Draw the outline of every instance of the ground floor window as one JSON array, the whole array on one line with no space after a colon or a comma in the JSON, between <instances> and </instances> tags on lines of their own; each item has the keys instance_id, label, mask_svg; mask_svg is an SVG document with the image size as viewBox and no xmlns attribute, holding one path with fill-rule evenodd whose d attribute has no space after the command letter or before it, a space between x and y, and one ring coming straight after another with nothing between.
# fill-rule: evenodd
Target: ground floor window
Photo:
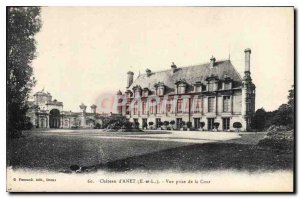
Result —
<instances>
[{"instance_id":1,"label":"ground floor window","mask_svg":"<svg viewBox=\"0 0 300 198\"><path fill-rule=\"evenodd\" d=\"M126 114L129 115L130 114L129 105L126 105Z\"/></svg>"},{"instance_id":2,"label":"ground floor window","mask_svg":"<svg viewBox=\"0 0 300 198\"><path fill-rule=\"evenodd\" d=\"M207 119L208 123L208 130L212 130L213 129L214 119L215 118L209 118Z\"/></svg>"},{"instance_id":3,"label":"ground floor window","mask_svg":"<svg viewBox=\"0 0 300 198\"><path fill-rule=\"evenodd\" d=\"M155 125L156 123L156 128L160 127L161 119L162 118L156 118L156 122Z\"/></svg>"},{"instance_id":4,"label":"ground floor window","mask_svg":"<svg viewBox=\"0 0 300 198\"><path fill-rule=\"evenodd\" d=\"M41 128L46 128L45 125L46 127L45 123L45 119L41 119Z\"/></svg>"},{"instance_id":5,"label":"ground floor window","mask_svg":"<svg viewBox=\"0 0 300 198\"><path fill-rule=\"evenodd\" d=\"M221 119L223 120L223 130L229 130L230 128L230 118L225 118Z\"/></svg>"},{"instance_id":6,"label":"ground floor window","mask_svg":"<svg viewBox=\"0 0 300 198\"><path fill-rule=\"evenodd\" d=\"M176 118L176 128L178 129L182 127L182 118Z\"/></svg>"},{"instance_id":7,"label":"ground floor window","mask_svg":"<svg viewBox=\"0 0 300 198\"><path fill-rule=\"evenodd\" d=\"M148 128L146 127L147 125L147 118L143 118L142 121L142 127L144 128Z\"/></svg>"},{"instance_id":8,"label":"ground floor window","mask_svg":"<svg viewBox=\"0 0 300 198\"><path fill-rule=\"evenodd\" d=\"M194 127L195 129L199 129L200 127L200 118L194 118Z\"/></svg>"}]
</instances>

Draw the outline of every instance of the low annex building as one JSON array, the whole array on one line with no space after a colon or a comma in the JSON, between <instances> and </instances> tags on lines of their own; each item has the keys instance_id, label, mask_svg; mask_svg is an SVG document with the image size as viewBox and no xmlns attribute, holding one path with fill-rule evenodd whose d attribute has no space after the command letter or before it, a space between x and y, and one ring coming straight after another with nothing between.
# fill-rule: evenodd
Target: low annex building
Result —
<instances>
[{"instance_id":1,"label":"low annex building","mask_svg":"<svg viewBox=\"0 0 300 198\"><path fill-rule=\"evenodd\" d=\"M34 101L28 101L29 109L27 115L35 128L95 128L93 127L101 128L108 123L113 119L116 119L120 116L115 114L109 113L102 113L100 114L96 112L97 106L93 104L90 108L91 110L90 112L86 112L87 106L82 103L79 107L80 107L81 112L63 111L63 102L60 102L55 99L53 101L51 94L42 90L34 94Z\"/></svg>"},{"instance_id":2,"label":"low annex building","mask_svg":"<svg viewBox=\"0 0 300 198\"><path fill-rule=\"evenodd\" d=\"M255 110L255 86L252 82L250 70L250 59L251 49L245 49L245 71L242 78L235 68L230 60L223 60L219 61L212 57L209 62L204 64L186 67L179 67L172 63L171 68L163 71L152 71L148 68L145 74L140 74L134 81L134 73L130 71L127 74L127 87L123 94L120 90L117 94L119 104L117 110L119 114L125 116L132 122L139 122L141 127L145 123L153 122L157 128L163 121L175 121L175 128L181 128L182 123L191 122L194 129L200 128L200 121L205 123L204 130L213 130L215 122L219 123L219 129L225 131L234 130L233 123L240 122L244 131L250 128L251 119Z\"/></svg>"}]
</instances>

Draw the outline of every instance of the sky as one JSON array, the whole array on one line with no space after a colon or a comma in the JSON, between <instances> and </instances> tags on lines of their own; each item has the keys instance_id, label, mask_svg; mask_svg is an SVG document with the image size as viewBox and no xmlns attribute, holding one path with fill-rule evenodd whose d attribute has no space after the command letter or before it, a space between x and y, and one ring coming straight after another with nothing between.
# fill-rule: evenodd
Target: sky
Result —
<instances>
[{"instance_id":1,"label":"sky","mask_svg":"<svg viewBox=\"0 0 300 198\"><path fill-rule=\"evenodd\" d=\"M294 83L294 21L293 8L257 7L240 8L218 7L213 8L203 7L43 7L41 14L43 25L41 30L36 36L38 57L33 61L34 76L37 80L37 84L32 93L44 89L52 94L53 98L64 103L64 110L79 111L79 106L82 102L88 106L99 103L99 98L108 95L115 95L118 90L125 91L128 71L133 71L136 78L139 73L144 73L147 68L156 71L168 69L173 61L179 67L209 62L209 58L213 55L217 60L230 59L239 73L243 76L245 66L244 59L244 49L251 48L251 75L256 87L256 109L263 107L267 111L275 110L282 104L287 102L288 91Z\"/></svg>"}]
</instances>

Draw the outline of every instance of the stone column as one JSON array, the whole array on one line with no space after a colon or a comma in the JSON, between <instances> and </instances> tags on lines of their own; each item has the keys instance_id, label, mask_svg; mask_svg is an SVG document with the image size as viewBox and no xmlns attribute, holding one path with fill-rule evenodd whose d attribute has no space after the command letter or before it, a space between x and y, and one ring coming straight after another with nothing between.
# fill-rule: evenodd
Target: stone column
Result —
<instances>
[{"instance_id":1,"label":"stone column","mask_svg":"<svg viewBox=\"0 0 300 198\"><path fill-rule=\"evenodd\" d=\"M230 111L232 115L233 113L233 94L231 94L230 97Z\"/></svg>"},{"instance_id":2,"label":"stone column","mask_svg":"<svg viewBox=\"0 0 300 198\"><path fill-rule=\"evenodd\" d=\"M218 112L217 107L218 109L218 97L216 93L215 100L215 112L216 116Z\"/></svg>"},{"instance_id":3,"label":"stone column","mask_svg":"<svg viewBox=\"0 0 300 198\"><path fill-rule=\"evenodd\" d=\"M49 115L47 115L46 120L46 128L50 128L49 125Z\"/></svg>"}]
</instances>

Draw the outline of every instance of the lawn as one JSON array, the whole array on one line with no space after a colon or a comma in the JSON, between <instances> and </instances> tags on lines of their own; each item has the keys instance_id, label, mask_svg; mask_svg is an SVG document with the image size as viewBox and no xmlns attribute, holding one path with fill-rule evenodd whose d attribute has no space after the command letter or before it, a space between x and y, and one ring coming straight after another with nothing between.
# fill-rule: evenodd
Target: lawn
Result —
<instances>
[{"instance_id":1,"label":"lawn","mask_svg":"<svg viewBox=\"0 0 300 198\"><path fill-rule=\"evenodd\" d=\"M119 171L139 169L148 170L167 170L190 171L219 170L231 169L245 171L261 171L284 170L293 170L293 154L259 147L255 145L228 143L206 143L204 144L197 144L185 146L178 148L174 148L139 156L130 157L126 159L109 162L105 164L99 165L99 168L103 168L112 171Z\"/></svg>"},{"instance_id":2,"label":"lawn","mask_svg":"<svg viewBox=\"0 0 300 198\"><path fill-rule=\"evenodd\" d=\"M270 170L293 170L293 153L265 148L257 146L258 139L262 138L264 134L250 135L244 134L241 139L204 143L194 143L167 141L124 139L121 138L117 139L103 138L104 133L98 132L90 132L89 134L79 133L45 133L28 133L23 137L9 142L8 147L7 163L14 168L19 168L42 169L67 172L71 165L77 165L85 167L89 170L104 169L110 171L127 171L139 169L147 170L176 170L183 171L233 169L236 170L257 171ZM116 133L110 133L104 135L121 137L125 135Z\"/></svg>"},{"instance_id":3,"label":"lawn","mask_svg":"<svg viewBox=\"0 0 300 198\"><path fill-rule=\"evenodd\" d=\"M26 133L24 137L11 140L8 145L7 163L15 168L21 168L44 169L57 171L68 170L71 165L88 166L92 166L126 158L129 156L143 155L144 154L166 149L188 145L188 143L172 142L155 141L137 140L117 139L102 138L103 133L89 133L86 135L83 133L52 133L44 132L42 133ZM117 133L105 133L109 136L117 136ZM129 136L132 133L128 133Z\"/></svg>"}]
</instances>

